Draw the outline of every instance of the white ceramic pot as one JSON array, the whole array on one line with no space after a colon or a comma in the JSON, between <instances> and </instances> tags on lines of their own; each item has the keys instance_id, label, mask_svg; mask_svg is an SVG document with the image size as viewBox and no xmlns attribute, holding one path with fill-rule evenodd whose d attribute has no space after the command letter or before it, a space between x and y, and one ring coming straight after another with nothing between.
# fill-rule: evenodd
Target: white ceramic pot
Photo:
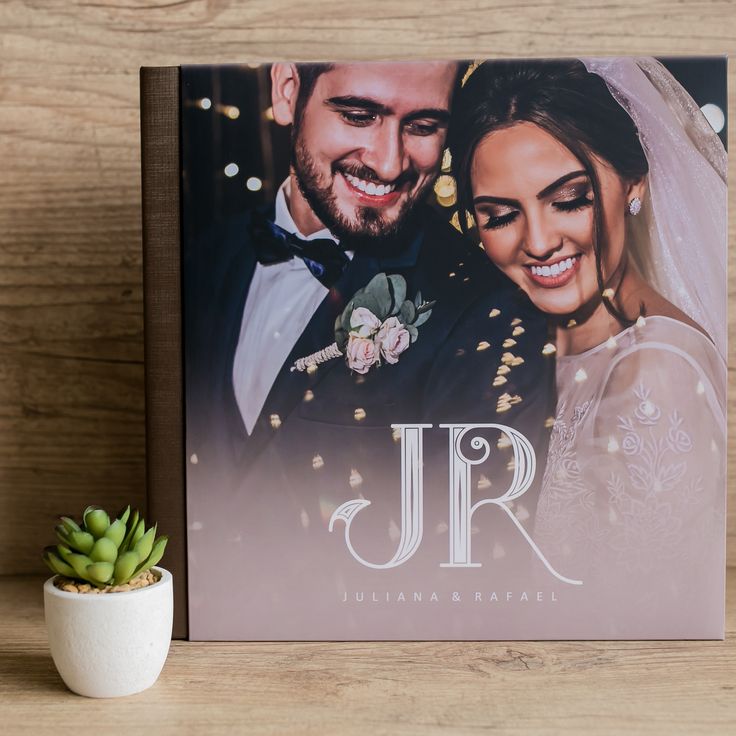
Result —
<instances>
[{"instance_id":1,"label":"white ceramic pot","mask_svg":"<svg viewBox=\"0 0 736 736\"><path fill-rule=\"evenodd\" d=\"M44 585L45 618L52 657L63 680L72 691L88 697L119 697L143 691L155 683L163 667L170 646L173 617L173 592L172 575L164 569L156 567L152 569L162 577L157 583L137 590L105 594L86 594L66 592L55 587L51 577Z\"/></svg>"}]
</instances>

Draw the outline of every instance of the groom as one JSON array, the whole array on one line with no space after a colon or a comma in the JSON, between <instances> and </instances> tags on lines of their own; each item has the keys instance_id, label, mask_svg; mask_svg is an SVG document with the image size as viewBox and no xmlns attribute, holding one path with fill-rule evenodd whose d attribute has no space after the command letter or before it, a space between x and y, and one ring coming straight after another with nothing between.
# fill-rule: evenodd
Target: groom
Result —
<instances>
[{"instance_id":1,"label":"groom","mask_svg":"<svg viewBox=\"0 0 736 736\"><path fill-rule=\"evenodd\" d=\"M277 124L291 126L291 169L270 208L230 220L198 246L185 250L184 279L189 522L207 524L209 509L218 498L228 498L235 518L251 518L253 534L266 527L282 529L287 540L298 534L325 534L326 511L360 492L374 499L374 508L395 503L397 449L390 425L411 422L431 423L424 452L444 499L437 507L438 518L447 517L446 430L436 429L441 422L500 423L512 426L530 438L541 458L546 450L545 422L553 406L552 364L542 353L547 328L522 294L425 201L439 173L450 115L451 97L461 69L454 63L274 64L271 71L273 115ZM303 372L290 370L296 361L333 343L335 321L354 294L379 273L404 276L409 300L417 295L436 304L417 337L393 364L348 366L343 356ZM238 522L232 521L233 538L242 539ZM508 456L497 471L504 484ZM197 565L203 564L209 551L202 548Z\"/></svg>"}]
</instances>

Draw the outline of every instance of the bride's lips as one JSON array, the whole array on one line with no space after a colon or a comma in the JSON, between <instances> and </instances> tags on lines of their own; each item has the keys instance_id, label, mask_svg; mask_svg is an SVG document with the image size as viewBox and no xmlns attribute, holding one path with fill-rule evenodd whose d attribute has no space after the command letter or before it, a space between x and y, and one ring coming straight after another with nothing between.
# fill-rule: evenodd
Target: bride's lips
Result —
<instances>
[{"instance_id":1,"label":"bride's lips","mask_svg":"<svg viewBox=\"0 0 736 736\"><path fill-rule=\"evenodd\" d=\"M536 284L544 288L557 288L565 285L571 281L580 268L581 255L578 254L564 258L559 258L553 262L541 264L525 264L524 267L529 278Z\"/></svg>"},{"instance_id":2,"label":"bride's lips","mask_svg":"<svg viewBox=\"0 0 736 736\"><path fill-rule=\"evenodd\" d=\"M394 188L388 192L379 194L375 193L370 193L359 188L358 183L364 181L343 172L338 172L338 176L349 193L362 205L378 208L390 207L398 201L403 193L403 189ZM379 187L385 190L389 185L377 185L372 182L372 187ZM364 182L365 186L370 182Z\"/></svg>"}]
</instances>

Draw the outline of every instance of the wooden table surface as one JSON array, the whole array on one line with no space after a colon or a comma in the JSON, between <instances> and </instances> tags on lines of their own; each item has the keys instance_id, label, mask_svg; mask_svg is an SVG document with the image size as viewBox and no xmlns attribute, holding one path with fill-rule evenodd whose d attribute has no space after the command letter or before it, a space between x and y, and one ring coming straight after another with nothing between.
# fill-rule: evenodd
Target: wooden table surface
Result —
<instances>
[{"instance_id":1,"label":"wooden table surface","mask_svg":"<svg viewBox=\"0 0 736 736\"><path fill-rule=\"evenodd\" d=\"M76 696L65 688L50 657L43 620L42 578L24 576L0 578L0 731L4 736L58 734L178 734L316 734L392 734L544 734L735 734L736 726L736 568L730 568L726 642L668 642L214 643L174 642L159 682L145 693L116 700L93 700Z\"/></svg>"}]
</instances>

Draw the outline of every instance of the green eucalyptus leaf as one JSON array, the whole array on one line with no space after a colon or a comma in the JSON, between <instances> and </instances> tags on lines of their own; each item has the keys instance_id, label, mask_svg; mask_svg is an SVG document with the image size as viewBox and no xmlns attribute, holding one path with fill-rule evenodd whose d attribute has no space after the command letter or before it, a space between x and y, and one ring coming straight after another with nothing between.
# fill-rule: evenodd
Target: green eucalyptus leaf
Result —
<instances>
[{"instance_id":1,"label":"green eucalyptus leaf","mask_svg":"<svg viewBox=\"0 0 736 736\"><path fill-rule=\"evenodd\" d=\"M414 300L414 304L418 311L422 303L421 291L418 291L416 295Z\"/></svg>"},{"instance_id":2,"label":"green eucalyptus leaf","mask_svg":"<svg viewBox=\"0 0 736 736\"><path fill-rule=\"evenodd\" d=\"M146 532L136 544L134 548L135 553L138 555L139 560L145 560L150 555L156 535L156 525Z\"/></svg>"},{"instance_id":3,"label":"green eucalyptus leaf","mask_svg":"<svg viewBox=\"0 0 736 736\"><path fill-rule=\"evenodd\" d=\"M418 336L418 330L415 326L411 324L404 325L405 326L410 335L411 342L414 343Z\"/></svg>"},{"instance_id":4,"label":"green eucalyptus leaf","mask_svg":"<svg viewBox=\"0 0 736 736\"><path fill-rule=\"evenodd\" d=\"M85 515L85 519L84 520L86 529L97 539L103 536L110 524L110 520L108 514L102 509L94 509Z\"/></svg>"},{"instance_id":5,"label":"green eucalyptus leaf","mask_svg":"<svg viewBox=\"0 0 736 736\"><path fill-rule=\"evenodd\" d=\"M412 324L416 316L416 309L414 305L411 301L407 300L401 304L401 307L399 313L399 318L403 324L408 325Z\"/></svg>"},{"instance_id":6,"label":"green eucalyptus leaf","mask_svg":"<svg viewBox=\"0 0 736 736\"><path fill-rule=\"evenodd\" d=\"M103 585L111 581L114 573L114 567L113 563L101 561L88 566L86 571L88 580L98 585Z\"/></svg>"},{"instance_id":7,"label":"green eucalyptus leaf","mask_svg":"<svg viewBox=\"0 0 736 736\"><path fill-rule=\"evenodd\" d=\"M104 537L112 541L116 548L120 547L125 536L126 530L125 522L121 519L116 519L108 528L105 532Z\"/></svg>"},{"instance_id":8,"label":"green eucalyptus leaf","mask_svg":"<svg viewBox=\"0 0 736 736\"><path fill-rule=\"evenodd\" d=\"M357 294L355 300L356 306L365 306L372 311L375 316L382 321L392 312L393 301L388 279L384 273L380 273L373 278L365 288L365 293L361 295L360 301L362 302L367 298L372 299L375 303L375 309L373 309L367 304L359 303Z\"/></svg>"},{"instance_id":9,"label":"green eucalyptus leaf","mask_svg":"<svg viewBox=\"0 0 736 736\"><path fill-rule=\"evenodd\" d=\"M339 317L342 327L346 332L349 332L351 328L350 323L350 317L354 308L354 304L352 298L348 303Z\"/></svg>"},{"instance_id":10,"label":"green eucalyptus leaf","mask_svg":"<svg viewBox=\"0 0 736 736\"><path fill-rule=\"evenodd\" d=\"M128 551L121 555L117 560L114 567L114 584L119 585L125 583L132 577L140 561L137 555L134 551Z\"/></svg>"},{"instance_id":11,"label":"green eucalyptus leaf","mask_svg":"<svg viewBox=\"0 0 736 736\"><path fill-rule=\"evenodd\" d=\"M425 323L431 316L431 310L418 314L413 323L414 327L418 327Z\"/></svg>"},{"instance_id":12,"label":"green eucalyptus leaf","mask_svg":"<svg viewBox=\"0 0 736 736\"><path fill-rule=\"evenodd\" d=\"M118 546L110 539L103 536L95 542L93 547L89 555L90 559L94 562L103 562L114 563L118 555Z\"/></svg>"},{"instance_id":13,"label":"green eucalyptus leaf","mask_svg":"<svg viewBox=\"0 0 736 736\"><path fill-rule=\"evenodd\" d=\"M95 541L93 535L84 531L80 531L78 532L73 532L68 535L68 543L71 548L83 554L88 555L92 549Z\"/></svg>"},{"instance_id":14,"label":"green eucalyptus leaf","mask_svg":"<svg viewBox=\"0 0 736 736\"><path fill-rule=\"evenodd\" d=\"M395 315L399 312L400 306L406 298L406 281L401 275L393 274L387 277L392 297L392 302L389 314L386 316L391 316Z\"/></svg>"}]
</instances>

